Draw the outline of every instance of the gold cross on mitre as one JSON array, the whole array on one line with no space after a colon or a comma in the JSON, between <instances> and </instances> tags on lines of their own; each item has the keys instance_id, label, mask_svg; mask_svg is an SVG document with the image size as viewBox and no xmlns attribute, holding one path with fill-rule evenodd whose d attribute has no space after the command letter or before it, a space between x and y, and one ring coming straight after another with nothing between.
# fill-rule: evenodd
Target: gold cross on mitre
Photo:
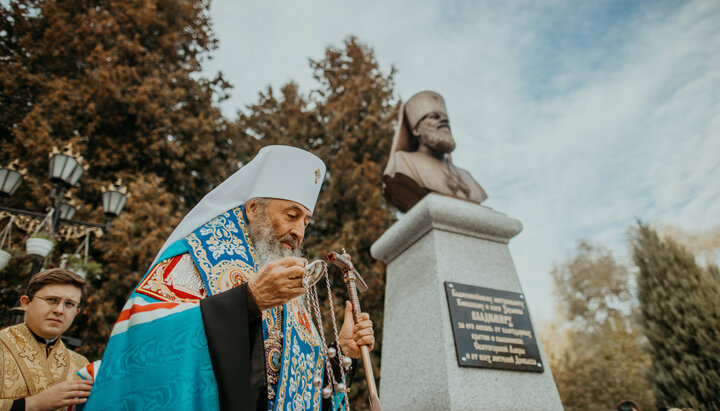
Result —
<instances>
[{"instance_id":1,"label":"gold cross on mitre","mask_svg":"<svg viewBox=\"0 0 720 411\"><path fill-rule=\"evenodd\" d=\"M314 172L315 176L315 184L317 184L319 179L320 179L321 175L321 170L318 168L317 170L316 168Z\"/></svg>"}]
</instances>

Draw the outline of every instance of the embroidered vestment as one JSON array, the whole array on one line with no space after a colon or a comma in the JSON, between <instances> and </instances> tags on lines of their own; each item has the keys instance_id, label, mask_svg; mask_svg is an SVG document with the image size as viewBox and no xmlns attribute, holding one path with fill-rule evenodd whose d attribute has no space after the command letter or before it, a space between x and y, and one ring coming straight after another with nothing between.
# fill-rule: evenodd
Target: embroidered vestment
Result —
<instances>
[{"instance_id":1,"label":"embroidered vestment","mask_svg":"<svg viewBox=\"0 0 720 411\"><path fill-rule=\"evenodd\" d=\"M58 340L47 355L45 345L37 340L25 324L20 324L0 330L0 411L9 410L14 400L37 394L55 384L61 382L80 378L74 373L89 364L85 357L66 348L62 340Z\"/></svg>"}]
</instances>

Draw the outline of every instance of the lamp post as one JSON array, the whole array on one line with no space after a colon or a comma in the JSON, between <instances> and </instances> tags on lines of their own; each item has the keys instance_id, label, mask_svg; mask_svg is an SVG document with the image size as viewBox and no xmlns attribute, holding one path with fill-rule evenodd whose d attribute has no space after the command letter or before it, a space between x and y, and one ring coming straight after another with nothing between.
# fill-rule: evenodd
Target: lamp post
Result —
<instances>
[{"instance_id":1,"label":"lamp post","mask_svg":"<svg viewBox=\"0 0 720 411\"><path fill-rule=\"evenodd\" d=\"M7 214L18 216L19 220L30 221L45 221L45 217L51 216L49 223L52 233L65 232L66 238L70 232L75 232L79 229L104 232L108 230L113 219L119 215L127 201L127 189L121 185L120 181L107 187L103 187L103 210L106 217L105 224L74 220L76 209L72 200L66 195L67 191L77 183L87 168L81 155L73 152L72 145L68 144L62 151L56 148L50 153L49 170L49 176L52 186L49 198L49 210L52 214L28 210L11 208L0 205L0 215ZM24 171L18 169L16 160L5 168L0 168L0 201L12 195L22 182ZM31 270L26 283L41 269L44 256L36 254L29 254L32 264ZM23 321L24 311L19 307L19 300L11 311L13 312L11 324L18 324ZM27 227L33 227L35 223L31 223ZM79 343L79 339L73 342Z\"/></svg>"}]
</instances>

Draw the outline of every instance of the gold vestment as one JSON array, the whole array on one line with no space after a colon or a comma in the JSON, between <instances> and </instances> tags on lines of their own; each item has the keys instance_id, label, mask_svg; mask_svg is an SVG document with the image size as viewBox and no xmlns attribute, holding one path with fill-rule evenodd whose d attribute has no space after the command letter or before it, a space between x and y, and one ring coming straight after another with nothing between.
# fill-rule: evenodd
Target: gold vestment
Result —
<instances>
[{"instance_id":1,"label":"gold vestment","mask_svg":"<svg viewBox=\"0 0 720 411\"><path fill-rule=\"evenodd\" d=\"M37 341L25 323L0 330L0 411L6 411L10 409L14 400L34 395L59 382L81 379L74 373L89 364L85 357L66 348L61 339L57 341L50 352L46 356L46 345Z\"/></svg>"}]
</instances>

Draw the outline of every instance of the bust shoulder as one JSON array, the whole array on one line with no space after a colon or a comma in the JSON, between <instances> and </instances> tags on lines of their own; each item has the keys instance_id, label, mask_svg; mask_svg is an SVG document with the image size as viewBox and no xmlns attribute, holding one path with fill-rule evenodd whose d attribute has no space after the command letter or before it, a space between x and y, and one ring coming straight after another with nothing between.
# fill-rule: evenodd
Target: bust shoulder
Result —
<instances>
[{"instance_id":1,"label":"bust shoulder","mask_svg":"<svg viewBox=\"0 0 720 411\"><path fill-rule=\"evenodd\" d=\"M468 171L419 150L414 152L398 151L391 155L383 177L385 195L390 202L404 211L410 208L430 191L478 203L483 201L488 197L483 189L473 178Z\"/></svg>"},{"instance_id":2,"label":"bust shoulder","mask_svg":"<svg viewBox=\"0 0 720 411\"><path fill-rule=\"evenodd\" d=\"M424 185L424 175L427 175L429 170L439 167L443 167L443 161L425 153L419 152L397 151L390 158L385 174L393 175L397 173L403 174L418 182L420 185Z\"/></svg>"}]
</instances>

